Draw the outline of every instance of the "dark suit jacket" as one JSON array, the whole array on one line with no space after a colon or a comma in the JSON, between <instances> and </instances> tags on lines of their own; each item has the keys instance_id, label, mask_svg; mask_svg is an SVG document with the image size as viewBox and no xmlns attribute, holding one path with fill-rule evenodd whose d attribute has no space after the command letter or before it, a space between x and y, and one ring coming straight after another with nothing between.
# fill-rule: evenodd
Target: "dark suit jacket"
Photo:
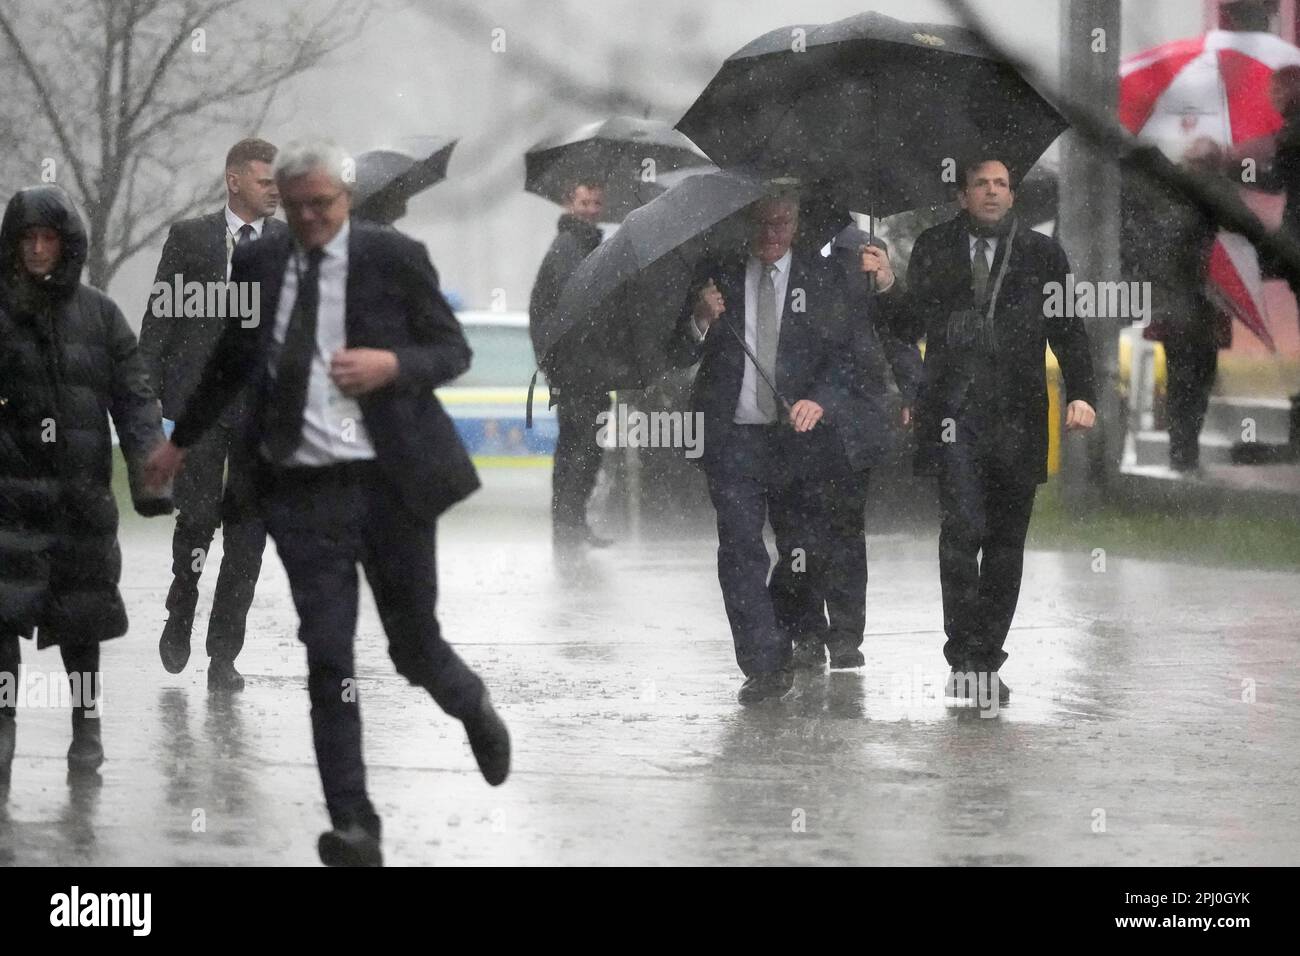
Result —
<instances>
[{"instance_id":1,"label":"dark suit jacket","mask_svg":"<svg viewBox=\"0 0 1300 956\"><path fill-rule=\"evenodd\" d=\"M378 467L416 517L429 521L479 487L477 475L451 421L432 391L467 370L472 355L459 323L439 291L438 277L423 245L392 229L353 220L349 237L345 308L346 345L392 350L399 360L399 378L385 387L359 397L365 427L374 446ZM258 500L265 493L268 470L258 451L270 376L267 366L282 282L292 250L288 233L268 237L234 254L232 280L261 283L261 322L257 328L243 329L237 317L230 320L200 381L176 425L172 440L184 448L215 423L222 409L247 383L254 404L242 434L243 452L253 464L250 488L228 490L227 509L249 504L230 497L248 493Z\"/></svg>"},{"instance_id":2,"label":"dark suit jacket","mask_svg":"<svg viewBox=\"0 0 1300 956\"><path fill-rule=\"evenodd\" d=\"M152 295L141 324L140 347L150 379L161 401L163 417L175 420L192 394L225 326L225 318L218 316L154 316L153 311L154 300ZM227 227L223 210L173 224L164 245L154 282L172 286L176 275L181 275L184 282L223 282L226 278L226 241ZM275 219L266 219L262 238L288 235L287 225ZM238 420L238 414L227 415L226 423L233 424Z\"/></svg>"},{"instance_id":3,"label":"dark suit jacket","mask_svg":"<svg viewBox=\"0 0 1300 956\"><path fill-rule=\"evenodd\" d=\"M1003 435L1017 435L1016 469L1027 479L1040 483L1046 480L1048 435L1045 348L1051 347L1064 377L1066 401L1083 400L1096 407L1096 392L1088 338L1081 318L1046 318L1044 286L1050 282L1065 283L1070 264L1059 243L1020 224L993 320L996 344L988 381L997 383L991 390L970 387L980 369L968 349L948 348L949 316L955 311L974 308L968 232L961 216L923 232L914 245L908 269L909 289L902 307L909 311L904 324L911 335L926 337L924 373L916 407L917 474L937 474L942 459L944 419L981 413L985 421L996 420ZM1007 246L1005 238L999 242L990 274L996 278Z\"/></svg>"},{"instance_id":4,"label":"dark suit jacket","mask_svg":"<svg viewBox=\"0 0 1300 956\"><path fill-rule=\"evenodd\" d=\"M847 343L848 306L843 277L836 266L802 258L796 253L792 261L780 328L774 383L791 404L807 398L819 403L825 411L824 421L809 433L798 434L786 426L781 430L787 454L808 475L838 466L844 455L843 441L832 426L847 415L850 370ZM729 437L736 427L733 421L748 358L735 335L721 324L728 321L744 337L745 276L747 256L741 255L719 260L704 260L697 266L688 296L667 348L670 364L681 368L700 363L692 388L692 411L703 413L704 431L703 452L698 461L707 470L726 452ZM723 297L727 309L702 342L695 342L689 327L698 290L712 277ZM793 307L797 289L803 291L803 311ZM758 388L767 388L760 378Z\"/></svg>"},{"instance_id":5,"label":"dark suit jacket","mask_svg":"<svg viewBox=\"0 0 1300 956\"><path fill-rule=\"evenodd\" d=\"M844 270L848 299L848 344L851 360L848 407L836 419L835 427L840 434L851 468L856 471L872 467L891 451L898 432L888 397L888 378L892 374L904 405L913 405L919 387L922 370L921 354L913 338L909 338L905 324L903 285L898 277L888 292L881 294L871 292L859 267L860 258L856 251L847 256L836 255L835 259Z\"/></svg>"}]
</instances>

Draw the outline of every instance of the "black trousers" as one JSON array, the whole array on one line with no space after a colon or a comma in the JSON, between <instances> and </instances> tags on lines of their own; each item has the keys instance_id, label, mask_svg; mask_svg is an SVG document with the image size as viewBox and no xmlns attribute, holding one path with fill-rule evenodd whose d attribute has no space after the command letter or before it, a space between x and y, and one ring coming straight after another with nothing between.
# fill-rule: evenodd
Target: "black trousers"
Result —
<instances>
[{"instance_id":1,"label":"black trousers","mask_svg":"<svg viewBox=\"0 0 1300 956\"><path fill-rule=\"evenodd\" d=\"M944 655L950 665L960 670L997 670L1008 657L1003 648L1017 605L1023 567L1024 546L1037 485L1012 463L1014 456L1001 454L959 429L958 441L945 446L939 477L941 520L939 555L945 634Z\"/></svg>"},{"instance_id":2,"label":"black trousers","mask_svg":"<svg viewBox=\"0 0 1300 956\"><path fill-rule=\"evenodd\" d=\"M769 586L779 622L795 641L823 643L837 651L860 648L865 633L868 572L865 535L865 512L869 483L869 469L853 472L846 469L843 473L807 485L800 510L811 515L812 527L799 533L813 544L814 552L803 574L790 561L776 566Z\"/></svg>"},{"instance_id":3,"label":"black trousers","mask_svg":"<svg viewBox=\"0 0 1300 956\"><path fill-rule=\"evenodd\" d=\"M792 633L788 610L783 612L787 623L778 620L776 606L789 607L790 575L814 574L822 548L817 537L816 505L817 481L793 477L791 463L785 461L777 426L735 426L722 453L707 468L708 491L716 512L718 536L718 575L739 666L747 677L787 668L790 664ZM763 538L765 522L770 520L776 539L778 557L772 583L769 587L770 558Z\"/></svg>"},{"instance_id":4,"label":"black trousers","mask_svg":"<svg viewBox=\"0 0 1300 956\"><path fill-rule=\"evenodd\" d=\"M1193 468L1199 463L1199 437L1203 427L1217 370L1218 348L1214 341L1203 336L1172 337L1164 343L1167 372L1167 408L1171 466L1177 468Z\"/></svg>"},{"instance_id":5,"label":"black trousers","mask_svg":"<svg viewBox=\"0 0 1300 956\"><path fill-rule=\"evenodd\" d=\"M300 623L298 636L307 649L313 739L327 807L336 828L356 821L378 833L379 821L366 791L360 714L353 651L358 608L358 562L365 570L388 641L389 653L400 675L428 692L445 712L462 720L476 711L484 689L481 681L442 638L435 614L436 591L435 523L420 521L402 506L395 491L381 478L373 461L324 467L274 469L264 504L265 522L287 572Z\"/></svg>"},{"instance_id":6,"label":"black trousers","mask_svg":"<svg viewBox=\"0 0 1300 956\"><path fill-rule=\"evenodd\" d=\"M221 524L221 509L227 464L232 448L232 431L224 426L214 427L188 450L185 466L176 478L175 496L179 509L172 541L173 577L166 604L169 616L186 622L187 631L192 625L199 592L199 581L217 527ZM223 529L223 553L207 629L206 651L209 656L234 660L244 643L247 614L253 599L266 541L266 530L259 517L248 515L235 522L227 522Z\"/></svg>"},{"instance_id":7,"label":"black trousers","mask_svg":"<svg viewBox=\"0 0 1300 956\"><path fill-rule=\"evenodd\" d=\"M601 466L603 450L597 443L596 437L599 427L595 418L600 412L609 410L609 393L584 394L564 391L557 400L556 409L558 433L553 461L552 492L553 529L558 537L585 530L587 519L587 503L596 483Z\"/></svg>"},{"instance_id":8,"label":"black trousers","mask_svg":"<svg viewBox=\"0 0 1300 956\"><path fill-rule=\"evenodd\" d=\"M59 647L71 690L75 692L80 689L81 697L72 699L74 715L85 712L99 698L100 684L100 645L96 640L84 643L60 643ZM19 635L0 635L0 675L9 674L8 680L17 693L22 691L19 681L21 655ZM11 705L8 701L0 702L0 717L16 719L17 705L16 699ZM74 680L74 675L91 675L89 690L80 677Z\"/></svg>"}]
</instances>

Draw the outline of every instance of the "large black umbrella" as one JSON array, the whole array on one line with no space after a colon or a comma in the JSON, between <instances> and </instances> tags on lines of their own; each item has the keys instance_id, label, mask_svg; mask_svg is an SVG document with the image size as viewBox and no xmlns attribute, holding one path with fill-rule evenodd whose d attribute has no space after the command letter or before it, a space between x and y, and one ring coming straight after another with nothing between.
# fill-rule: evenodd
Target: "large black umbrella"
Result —
<instances>
[{"instance_id":1,"label":"large black umbrella","mask_svg":"<svg viewBox=\"0 0 1300 956\"><path fill-rule=\"evenodd\" d=\"M1008 64L995 58L973 32L949 25L908 23L873 12L826 24L784 28L765 34L731 56L677 125L720 166L744 165L768 175L795 175L806 181L822 181L854 209L882 216L950 199L962 157L988 150L1005 159L1014 179L1025 172L1067 125L1058 112Z\"/></svg>"},{"instance_id":2,"label":"large black umbrella","mask_svg":"<svg viewBox=\"0 0 1300 956\"><path fill-rule=\"evenodd\" d=\"M682 168L707 165L710 161L687 137L666 123L626 116L615 116L539 142L526 153L526 189L562 205L569 185L578 180L591 179L605 183L605 220L612 222L619 221L630 212L664 191L657 181L658 175Z\"/></svg>"},{"instance_id":3,"label":"large black umbrella","mask_svg":"<svg viewBox=\"0 0 1300 956\"><path fill-rule=\"evenodd\" d=\"M646 205L630 213L619 229L583 261L567 282L558 304L552 333L544 345L544 353L555 351L562 371L597 388L643 388L667 371L666 346L689 291L689 284L697 261L706 254L743 249L746 241L745 220L739 213L765 195L771 184L741 170L727 170L689 176ZM826 240L848 215L813 195L802 200L799 241L810 251Z\"/></svg>"},{"instance_id":4,"label":"large black umbrella","mask_svg":"<svg viewBox=\"0 0 1300 956\"><path fill-rule=\"evenodd\" d=\"M402 151L386 149L369 151L356 157L352 212L359 218L391 223L405 214L407 201L421 191L444 179L450 156L458 140L432 137L418 137L411 140L409 146L418 155L414 156Z\"/></svg>"}]
</instances>

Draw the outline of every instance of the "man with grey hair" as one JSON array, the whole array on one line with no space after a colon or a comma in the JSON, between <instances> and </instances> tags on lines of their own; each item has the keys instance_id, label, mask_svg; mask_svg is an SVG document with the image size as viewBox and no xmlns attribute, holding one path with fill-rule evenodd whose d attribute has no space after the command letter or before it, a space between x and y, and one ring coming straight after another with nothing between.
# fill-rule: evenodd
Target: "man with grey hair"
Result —
<instances>
[{"instance_id":1,"label":"man with grey hair","mask_svg":"<svg viewBox=\"0 0 1300 956\"><path fill-rule=\"evenodd\" d=\"M668 349L671 362L680 367L701 363L693 385L692 411L704 417L704 447L699 462L706 475L718 528L718 575L739 665L746 678L737 696L742 705L783 697L793 686L791 640L779 622L768 585L770 563L763 537L764 520L770 521L777 541L778 563L802 560L799 550L814 562L823 552L813 538L818 527L818 492L826 472L843 458L843 447L836 433L820 423L827 408L841 406L849 378L846 289L837 268L791 251L799 220L799 201L786 190L757 202L749 211L747 248L735 255L701 262Z\"/></svg>"},{"instance_id":2,"label":"man with grey hair","mask_svg":"<svg viewBox=\"0 0 1300 956\"><path fill-rule=\"evenodd\" d=\"M363 565L399 675L428 691L446 712L462 720L483 776L494 786L506 780L510 758L510 739L481 681L442 638L436 616L435 530L437 516L478 488L474 467L432 390L468 369L471 354L458 322L439 291L437 275L422 244L390 229L349 219L348 158L333 143L290 145L280 155L275 174L292 236L235 251L232 280L260 283L263 314L273 319L252 330L231 321L171 437L150 459L149 478L161 486L180 469L184 455L245 384L251 389L253 410L243 440L254 465L248 486L231 491L255 501L288 574L308 659L313 737L332 830L320 836L319 854L326 865L380 865L380 819L366 792L353 648L358 606L357 563Z\"/></svg>"}]
</instances>

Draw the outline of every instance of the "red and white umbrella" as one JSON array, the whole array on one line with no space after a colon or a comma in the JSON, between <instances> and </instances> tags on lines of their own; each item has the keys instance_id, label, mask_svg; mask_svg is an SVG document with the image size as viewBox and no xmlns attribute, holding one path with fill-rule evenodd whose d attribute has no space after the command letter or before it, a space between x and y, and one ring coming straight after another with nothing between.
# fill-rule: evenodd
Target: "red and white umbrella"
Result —
<instances>
[{"instance_id":1,"label":"red and white umbrella","mask_svg":"<svg viewBox=\"0 0 1300 956\"><path fill-rule=\"evenodd\" d=\"M1133 134L1154 144L1176 161L1194 140L1206 137L1227 148L1277 132L1283 121L1267 97L1272 72L1287 65L1300 65L1300 49L1267 32L1215 31L1196 38L1174 41L1128 57L1121 64L1119 119ZM1267 325L1260 268L1254 247L1239 234L1221 232L1211 254L1208 271L1212 294L1272 350L1275 346Z\"/></svg>"}]
</instances>

